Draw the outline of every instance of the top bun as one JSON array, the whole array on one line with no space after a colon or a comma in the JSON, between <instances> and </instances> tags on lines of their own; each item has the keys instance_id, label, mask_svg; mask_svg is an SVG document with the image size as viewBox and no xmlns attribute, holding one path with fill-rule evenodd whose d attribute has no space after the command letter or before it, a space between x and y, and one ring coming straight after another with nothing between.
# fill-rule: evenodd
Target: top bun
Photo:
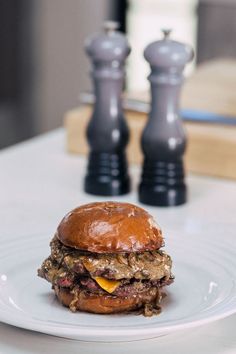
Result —
<instances>
[{"instance_id":1,"label":"top bun","mask_svg":"<svg viewBox=\"0 0 236 354\"><path fill-rule=\"evenodd\" d=\"M57 237L64 245L81 250L97 253L105 253L140 252L159 249L163 244L163 239L161 230L155 222L152 216L143 209L132 204L108 201L110 202L100 202L83 205L73 210L66 215L58 226L57 233Z\"/></svg>"}]
</instances>

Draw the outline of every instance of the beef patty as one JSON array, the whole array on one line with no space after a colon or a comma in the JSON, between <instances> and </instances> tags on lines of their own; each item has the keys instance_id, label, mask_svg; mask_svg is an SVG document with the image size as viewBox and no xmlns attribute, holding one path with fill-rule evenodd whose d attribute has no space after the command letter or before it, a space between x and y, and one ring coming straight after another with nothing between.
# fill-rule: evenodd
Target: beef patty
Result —
<instances>
[{"instance_id":1,"label":"beef patty","mask_svg":"<svg viewBox=\"0 0 236 354\"><path fill-rule=\"evenodd\" d=\"M86 275L89 273L92 277L101 276L110 279L120 280L121 279L130 279L134 278L140 280L145 279L154 280L158 280L164 277L169 278L171 273L171 268L172 262L170 256L163 251L159 250L153 251L148 251L140 253L107 254L98 254L73 249L63 245L55 236L50 244L51 250L51 258L59 264L67 269L80 275Z\"/></svg>"},{"instance_id":2,"label":"beef patty","mask_svg":"<svg viewBox=\"0 0 236 354\"><path fill-rule=\"evenodd\" d=\"M73 249L63 245L55 236L50 244L51 250L51 254L43 263L41 267L38 271L38 275L51 283L54 289L64 288L75 294L81 291L101 295L105 294L121 298L135 297L144 298L155 293L157 294L157 301L159 301L161 296L158 289L165 285L169 285L173 281L173 277L171 273L171 258L164 252L159 250L139 253L107 254L98 254ZM71 306L72 311L74 306Z\"/></svg>"}]
</instances>

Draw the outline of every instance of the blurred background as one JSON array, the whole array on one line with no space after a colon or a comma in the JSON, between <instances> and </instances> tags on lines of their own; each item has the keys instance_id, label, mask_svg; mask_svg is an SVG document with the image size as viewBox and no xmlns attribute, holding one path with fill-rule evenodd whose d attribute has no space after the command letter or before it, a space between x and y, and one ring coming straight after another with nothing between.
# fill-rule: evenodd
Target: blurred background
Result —
<instances>
[{"instance_id":1,"label":"blurred background","mask_svg":"<svg viewBox=\"0 0 236 354\"><path fill-rule=\"evenodd\" d=\"M143 58L143 49L151 41L161 38L160 28L173 28L173 38L190 44L194 47L196 54L195 61L188 67L186 75L191 75L199 64L212 59L226 57L234 58L236 54L236 0L230 0L89 0L0 0L0 7L0 148L5 147L62 125L63 115L69 109L78 105L78 97L81 92L91 89L89 73L89 62L84 53L84 39L90 34L101 29L103 21L107 19L115 20L120 22L120 30L126 32L133 50L127 63L127 81L126 86L129 91L144 91L148 89L148 83L146 79L149 69Z\"/></svg>"}]
</instances>

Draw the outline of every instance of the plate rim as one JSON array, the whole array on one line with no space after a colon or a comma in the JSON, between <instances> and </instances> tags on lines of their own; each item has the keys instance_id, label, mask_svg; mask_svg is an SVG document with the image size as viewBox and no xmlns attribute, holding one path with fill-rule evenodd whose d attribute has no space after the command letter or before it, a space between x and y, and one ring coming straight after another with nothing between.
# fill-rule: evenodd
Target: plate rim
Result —
<instances>
[{"instance_id":1,"label":"plate rim","mask_svg":"<svg viewBox=\"0 0 236 354\"><path fill-rule=\"evenodd\" d=\"M59 326L54 325L48 325L47 321L43 322L32 317L28 318L24 323L24 318L20 319L19 313L18 311L17 317L13 308L4 309L4 302L0 300L0 321L7 324L21 328L55 336L79 340L99 341L103 341L103 337L106 336L106 341L137 340L137 337L141 335L140 340L146 338L154 338L163 335L178 331L179 330L197 327L201 325L213 322L227 317L236 313L236 290L235 294L229 298L227 302L221 306L219 313L211 314L204 318L186 320L182 323L177 323L170 325L164 325L160 327L150 326L145 328L139 327L135 328L131 325L129 328L125 327L113 328L106 326L99 328L84 326L76 327L64 324L60 324ZM46 235L49 233L40 233L41 236L38 240L42 242L42 240L47 240ZM31 237L32 240L32 234L27 235L25 234L24 238ZM171 243L177 240L170 239ZM9 244L13 241L9 240ZM236 284L234 280L234 288Z\"/></svg>"}]
</instances>

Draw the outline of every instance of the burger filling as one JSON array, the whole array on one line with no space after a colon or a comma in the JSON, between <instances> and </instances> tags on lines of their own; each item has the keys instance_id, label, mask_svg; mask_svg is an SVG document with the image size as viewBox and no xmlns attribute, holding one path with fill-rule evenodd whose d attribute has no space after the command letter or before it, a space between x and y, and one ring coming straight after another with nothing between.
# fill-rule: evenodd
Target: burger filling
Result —
<instances>
[{"instance_id":1,"label":"burger filling","mask_svg":"<svg viewBox=\"0 0 236 354\"><path fill-rule=\"evenodd\" d=\"M172 262L170 256L161 250L147 251L139 253L101 254L77 250L66 246L61 243L55 235L50 244L51 250L51 254L43 263L41 267L38 271L38 275L51 283L53 288L59 287L66 288L75 294L79 291L84 291L101 295L109 295L119 297L142 297L144 294L156 292L157 296L156 302L160 302L160 293L158 289L165 285L169 285L173 280L171 269ZM156 310L151 310L150 304L145 304L145 314L149 316ZM73 312L73 303L70 307Z\"/></svg>"}]
</instances>

